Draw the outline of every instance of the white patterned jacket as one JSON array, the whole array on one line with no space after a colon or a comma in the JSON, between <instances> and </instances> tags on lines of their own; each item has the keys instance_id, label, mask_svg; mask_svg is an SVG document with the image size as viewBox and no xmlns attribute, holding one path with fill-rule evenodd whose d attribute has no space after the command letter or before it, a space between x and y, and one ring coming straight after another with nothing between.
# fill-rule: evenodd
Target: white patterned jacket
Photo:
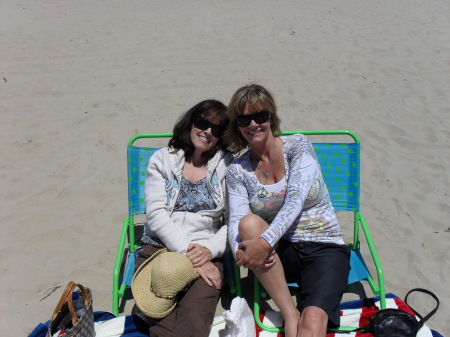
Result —
<instances>
[{"instance_id":1,"label":"white patterned jacket","mask_svg":"<svg viewBox=\"0 0 450 337\"><path fill-rule=\"evenodd\" d=\"M228 164L233 160L231 154L226 154L222 151L218 151L214 157L209 160L207 168L207 187L216 205L216 209L199 211L195 213L191 212L174 212L174 207L180 191L179 189L185 160L184 151L171 152L169 148L165 147L155 152L150 158L147 168L147 176L145 184L145 197L147 221L144 227L144 235L142 239L143 243L160 242L172 252L187 253L187 248L190 243L197 243L209 249L213 258L221 257L226 249L228 214L225 179Z\"/></svg>"}]
</instances>

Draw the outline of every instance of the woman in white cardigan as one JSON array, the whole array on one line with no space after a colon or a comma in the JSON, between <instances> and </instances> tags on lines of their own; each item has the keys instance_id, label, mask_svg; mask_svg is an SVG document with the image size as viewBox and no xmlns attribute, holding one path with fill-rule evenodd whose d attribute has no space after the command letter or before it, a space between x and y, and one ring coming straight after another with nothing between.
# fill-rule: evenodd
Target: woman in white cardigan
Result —
<instances>
[{"instance_id":1,"label":"woman in white cardigan","mask_svg":"<svg viewBox=\"0 0 450 337\"><path fill-rule=\"evenodd\" d=\"M150 336L208 336L223 280L222 256L226 248L228 215L226 211L225 180L227 167L232 158L222 140L222 134L228 123L225 105L217 100L206 100L199 103L183 114L174 126L173 137L169 142L169 146L156 151L151 157L147 169L147 176L145 184L145 196L147 221L142 239L143 247L139 254L137 267L157 251L165 247L171 251L185 254L191 261L194 268L200 277L185 291L178 293L177 309L165 318L157 320L150 319Z\"/></svg>"}]
</instances>

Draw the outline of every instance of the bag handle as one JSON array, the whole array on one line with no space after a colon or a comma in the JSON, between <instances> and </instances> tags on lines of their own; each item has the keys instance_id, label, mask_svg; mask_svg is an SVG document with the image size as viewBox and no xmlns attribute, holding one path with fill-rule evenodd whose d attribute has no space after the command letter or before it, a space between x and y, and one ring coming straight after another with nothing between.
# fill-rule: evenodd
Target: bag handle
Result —
<instances>
[{"instance_id":1,"label":"bag handle","mask_svg":"<svg viewBox=\"0 0 450 337\"><path fill-rule=\"evenodd\" d=\"M435 294L428 290L421 288L414 288L409 291L405 297L404 303L405 302L409 306L414 313L414 314L420 318L419 325L420 323L420 327L436 312L439 306L440 302L438 298ZM408 296L413 292L421 292L430 295L436 301L436 305L434 309L426 315L423 317L415 310L408 304L407 300Z\"/></svg>"},{"instance_id":2,"label":"bag handle","mask_svg":"<svg viewBox=\"0 0 450 337\"><path fill-rule=\"evenodd\" d=\"M52 315L52 321L55 319L58 313L61 309L63 305L66 301L69 294L71 295L75 284L73 281L70 281L66 287L66 288L61 297L57 305L54 310L53 314Z\"/></svg>"},{"instance_id":3,"label":"bag handle","mask_svg":"<svg viewBox=\"0 0 450 337\"><path fill-rule=\"evenodd\" d=\"M417 323L419 324L419 329L423 326L426 321L436 312L439 306L440 302L438 298L435 294L428 290L421 288L414 288L409 291L406 295L404 301L410 308L414 313L421 320ZM409 295L414 292L421 292L429 295L434 298L436 302L436 306L433 310L423 317L408 304L407 299ZM368 328L370 327L367 325L352 330L346 331L339 331L339 333L364 332L370 332ZM330 329L326 331L335 332L337 331L333 329Z\"/></svg>"},{"instance_id":4,"label":"bag handle","mask_svg":"<svg viewBox=\"0 0 450 337\"><path fill-rule=\"evenodd\" d=\"M58 313L66 301L68 304L68 308L71 314L72 318L72 322L73 326L77 323L79 319L78 319L77 315L73 306L72 295L73 291L78 287L79 288L84 299L86 308L87 308L90 302L90 298L85 288L80 284L70 281L67 286L60 299L53 313L52 317L52 321L55 319Z\"/></svg>"}]
</instances>

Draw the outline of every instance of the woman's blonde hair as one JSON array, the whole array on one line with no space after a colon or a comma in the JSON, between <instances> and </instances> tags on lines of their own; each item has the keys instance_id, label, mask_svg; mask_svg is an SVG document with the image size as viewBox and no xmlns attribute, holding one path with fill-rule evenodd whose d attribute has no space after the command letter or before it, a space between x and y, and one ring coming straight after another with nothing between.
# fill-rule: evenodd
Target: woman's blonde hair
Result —
<instances>
[{"instance_id":1,"label":"woman's blonde hair","mask_svg":"<svg viewBox=\"0 0 450 337\"><path fill-rule=\"evenodd\" d=\"M260 85L252 83L239 88L233 95L228 106L228 110L229 124L224 136L225 138L225 143L227 143L231 152L236 153L247 147L247 142L240 132L236 122L237 117L243 113L246 106L248 104L250 110L256 111L261 110L268 110L270 113L270 125L273 135L281 133L280 126L281 121L277 114L276 104L272 94L267 89Z\"/></svg>"}]
</instances>

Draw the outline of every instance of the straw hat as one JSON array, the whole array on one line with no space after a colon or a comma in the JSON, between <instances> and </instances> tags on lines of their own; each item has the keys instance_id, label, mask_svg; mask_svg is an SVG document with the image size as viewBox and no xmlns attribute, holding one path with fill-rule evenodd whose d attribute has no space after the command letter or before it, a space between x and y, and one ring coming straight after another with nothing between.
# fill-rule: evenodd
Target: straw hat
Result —
<instances>
[{"instance_id":1,"label":"straw hat","mask_svg":"<svg viewBox=\"0 0 450 337\"><path fill-rule=\"evenodd\" d=\"M186 287L194 280L198 278L198 275L194 269L189 258L184 255L174 252L170 252L166 249L162 249L154 254L143 263L138 269L133 277L132 286L132 291L137 307L147 316L157 319L163 318L170 314L175 308L177 300L177 294Z\"/></svg>"}]
</instances>

